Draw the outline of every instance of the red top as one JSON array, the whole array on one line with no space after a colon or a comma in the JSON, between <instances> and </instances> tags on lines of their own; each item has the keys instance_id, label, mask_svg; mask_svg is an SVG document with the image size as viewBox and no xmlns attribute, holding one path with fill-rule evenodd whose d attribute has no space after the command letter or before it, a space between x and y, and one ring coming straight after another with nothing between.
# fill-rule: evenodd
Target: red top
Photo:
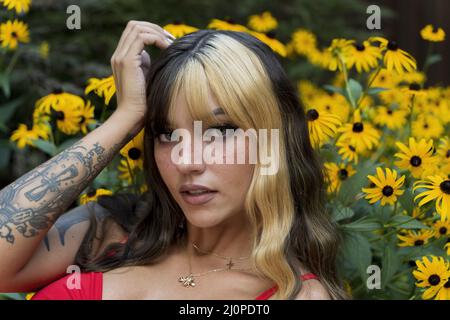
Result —
<instances>
[{"instance_id":1,"label":"red top","mask_svg":"<svg viewBox=\"0 0 450 320\"><path fill-rule=\"evenodd\" d=\"M102 300L103 278L103 272L88 272L86 273L81 273L80 285L81 289L69 289L69 286L73 285L68 278L73 274L69 274L59 279L40 290L30 300ZM277 288L275 286L263 292L254 299L258 300L266 300L276 292ZM318 279L318 277L311 273L301 275L301 279L304 281L312 279Z\"/></svg>"}]
</instances>

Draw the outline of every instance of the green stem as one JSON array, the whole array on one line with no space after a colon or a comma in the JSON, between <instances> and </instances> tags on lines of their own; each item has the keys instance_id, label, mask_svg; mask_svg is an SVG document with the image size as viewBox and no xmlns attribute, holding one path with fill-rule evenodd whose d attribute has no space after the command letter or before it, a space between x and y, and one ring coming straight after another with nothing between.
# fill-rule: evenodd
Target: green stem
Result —
<instances>
[{"instance_id":1,"label":"green stem","mask_svg":"<svg viewBox=\"0 0 450 320\"><path fill-rule=\"evenodd\" d=\"M339 53L338 55L339 63L340 63L344 77L345 84L346 90L350 103L354 109L356 108L356 104L354 100L354 98L350 90L349 86L348 75L346 67L343 59L341 55Z\"/></svg>"},{"instance_id":2,"label":"green stem","mask_svg":"<svg viewBox=\"0 0 450 320\"><path fill-rule=\"evenodd\" d=\"M18 48L14 53L5 71L5 74L8 75L10 74L16 63L20 54L20 52Z\"/></svg>"},{"instance_id":3,"label":"green stem","mask_svg":"<svg viewBox=\"0 0 450 320\"><path fill-rule=\"evenodd\" d=\"M367 95L370 88L372 84L378 75L382 68L382 67L380 64L375 71L374 71L372 79L370 80L362 94L357 104L357 107L355 108L359 108L363 100Z\"/></svg>"},{"instance_id":4,"label":"green stem","mask_svg":"<svg viewBox=\"0 0 450 320\"><path fill-rule=\"evenodd\" d=\"M425 75L429 67L429 65L428 61L431 55L432 55L433 44L434 43L430 42L429 43L426 56L425 57L424 64L422 72L423 72Z\"/></svg>"},{"instance_id":5,"label":"green stem","mask_svg":"<svg viewBox=\"0 0 450 320\"><path fill-rule=\"evenodd\" d=\"M411 98L411 105L409 118L408 122L409 130L409 136L412 136L412 123L413 119L414 107L415 95L413 94Z\"/></svg>"}]
</instances>

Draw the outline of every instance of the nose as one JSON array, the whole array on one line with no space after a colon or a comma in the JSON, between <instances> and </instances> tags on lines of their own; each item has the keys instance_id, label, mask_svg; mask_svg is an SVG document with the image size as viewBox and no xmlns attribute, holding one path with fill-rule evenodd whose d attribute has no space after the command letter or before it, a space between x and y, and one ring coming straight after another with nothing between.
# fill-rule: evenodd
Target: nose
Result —
<instances>
[{"instance_id":1,"label":"nose","mask_svg":"<svg viewBox=\"0 0 450 320\"><path fill-rule=\"evenodd\" d=\"M200 142L199 144L191 143L190 147L186 151L187 144L178 154L183 158L187 152L189 156L189 152L191 157L187 157L189 161L178 161L174 164L176 168L180 173L185 174L200 174L204 172L206 168L206 164L203 158L203 143Z\"/></svg>"}]
</instances>

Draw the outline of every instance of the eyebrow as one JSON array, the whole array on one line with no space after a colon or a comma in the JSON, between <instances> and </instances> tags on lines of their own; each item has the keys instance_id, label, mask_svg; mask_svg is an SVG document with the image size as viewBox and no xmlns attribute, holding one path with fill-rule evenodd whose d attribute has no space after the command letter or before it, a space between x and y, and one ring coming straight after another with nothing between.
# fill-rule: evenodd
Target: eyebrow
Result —
<instances>
[{"instance_id":1,"label":"eyebrow","mask_svg":"<svg viewBox=\"0 0 450 320\"><path fill-rule=\"evenodd\" d=\"M225 115L225 113L223 109L219 107L219 108L214 109L213 112L214 115Z\"/></svg>"}]
</instances>

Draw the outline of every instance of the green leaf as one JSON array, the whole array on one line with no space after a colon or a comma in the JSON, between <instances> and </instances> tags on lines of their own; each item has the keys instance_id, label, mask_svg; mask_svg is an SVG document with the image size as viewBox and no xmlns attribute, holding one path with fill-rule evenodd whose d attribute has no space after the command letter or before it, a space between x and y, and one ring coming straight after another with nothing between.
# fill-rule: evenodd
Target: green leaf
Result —
<instances>
[{"instance_id":1,"label":"green leaf","mask_svg":"<svg viewBox=\"0 0 450 320\"><path fill-rule=\"evenodd\" d=\"M402 215L401 214L397 215L394 215L389 222L389 224L395 224L395 227L399 228L412 229L429 229L431 228L418 221L418 220L406 215Z\"/></svg>"},{"instance_id":2,"label":"green leaf","mask_svg":"<svg viewBox=\"0 0 450 320\"><path fill-rule=\"evenodd\" d=\"M331 92L338 93L344 96L345 96L344 91L344 89L343 88L339 88L331 85L324 85L323 87L327 90Z\"/></svg>"},{"instance_id":3,"label":"green leaf","mask_svg":"<svg viewBox=\"0 0 450 320\"><path fill-rule=\"evenodd\" d=\"M341 206L338 206L334 208L332 212L332 216L333 220L337 222L346 219L348 219L354 216L354 212L351 208L345 207L345 208Z\"/></svg>"},{"instance_id":4,"label":"green leaf","mask_svg":"<svg viewBox=\"0 0 450 320\"><path fill-rule=\"evenodd\" d=\"M373 170L374 164L372 161L367 161L360 164L356 169L357 173L352 176L342 183L341 187L338 193L338 199L346 206L347 206L355 202L355 198L357 194L361 192L361 188L365 187L367 184L367 175Z\"/></svg>"},{"instance_id":5,"label":"green leaf","mask_svg":"<svg viewBox=\"0 0 450 320\"><path fill-rule=\"evenodd\" d=\"M379 229L382 227L381 223L377 220L373 218L367 217L363 217L351 223L350 223L342 225L343 228L347 230L363 232L371 231Z\"/></svg>"},{"instance_id":6,"label":"green leaf","mask_svg":"<svg viewBox=\"0 0 450 320\"><path fill-rule=\"evenodd\" d=\"M437 54L432 54L434 55L430 55L425 62L425 64L424 65L428 67L436 63L441 61L442 59L441 55Z\"/></svg>"},{"instance_id":7,"label":"green leaf","mask_svg":"<svg viewBox=\"0 0 450 320\"><path fill-rule=\"evenodd\" d=\"M9 98L10 96L10 82L9 75L6 73L0 73L0 85L6 98Z\"/></svg>"},{"instance_id":8,"label":"green leaf","mask_svg":"<svg viewBox=\"0 0 450 320\"><path fill-rule=\"evenodd\" d=\"M8 123L18 106L19 106L23 103L26 97L24 96L20 96L22 97L17 98L6 103L1 105L0 108L0 124L5 127L6 127L7 121Z\"/></svg>"},{"instance_id":9,"label":"green leaf","mask_svg":"<svg viewBox=\"0 0 450 320\"><path fill-rule=\"evenodd\" d=\"M45 140L40 139L32 140L35 147L46 153L51 156L53 156L57 154L57 147L51 142Z\"/></svg>"},{"instance_id":10,"label":"green leaf","mask_svg":"<svg viewBox=\"0 0 450 320\"><path fill-rule=\"evenodd\" d=\"M360 83L357 81L353 79L349 79L348 83L349 89L353 98L354 102L357 102L360 98L362 94L363 90L363 89Z\"/></svg>"},{"instance_id":11,"label":"green leaf","mask_svg":"<svg viewBox=\"0 0 450 320\"><path fill-rule=\"evenodd\" d=\"M384 253L382 258L381 275L381 288L384 289L391 280L394 275L397 271L399 267L399 257L396 251L396 246L394 241L392 241L387 245L385 246Z\"/></svg>"},{"instance_id":12,"label":"green leaf","mask_svg":"<svg viewBox=\"0 0 450 320\"><path fill-rule=\"evenodd\" d=\"M414 207L414 202L412 190L411 188L407 188L403 194L399 197L398 198L399 203L400 203L402 208L407 211L408 214L412 214Z\"/></svg>"},{"instance_id":13,"label":"green leaf","mask_svg":"<svg viewBox=\"0 0 450 320\"><path fill-rule=\"evenodd\" d=\"M3 139L1 140L0 141L0 155L1 153L0 162L0 169L2 169L6 167L9 163L10 158L11 154L11 148L9 140Z\"/></svg>"},{"instance_id":14,"label":"green leaf","mask_svg":"<svg viewBox=\"0 0 450 320\"><path fill-rule=\"evenodd\" d=\"M388 88L376 87L372 87L368 89L367 93L370 95L376 95L382 92L389 90Z\"/></svg>"},{"instance_id":15,"label":"green leaf","mask_svg":"<svg viewBox=\"0 0 450 320\"><path fill-rule=\"evenodd\" d=\"M358 233L345 233L344 240L344 251L345 259L349 261L352 266L359 272L361 280L365 284L368 276L367 271L368 266L371 264L372 259L372 255L371 251L370 244L366 237Z\"/></svg>"}]
</instances>

